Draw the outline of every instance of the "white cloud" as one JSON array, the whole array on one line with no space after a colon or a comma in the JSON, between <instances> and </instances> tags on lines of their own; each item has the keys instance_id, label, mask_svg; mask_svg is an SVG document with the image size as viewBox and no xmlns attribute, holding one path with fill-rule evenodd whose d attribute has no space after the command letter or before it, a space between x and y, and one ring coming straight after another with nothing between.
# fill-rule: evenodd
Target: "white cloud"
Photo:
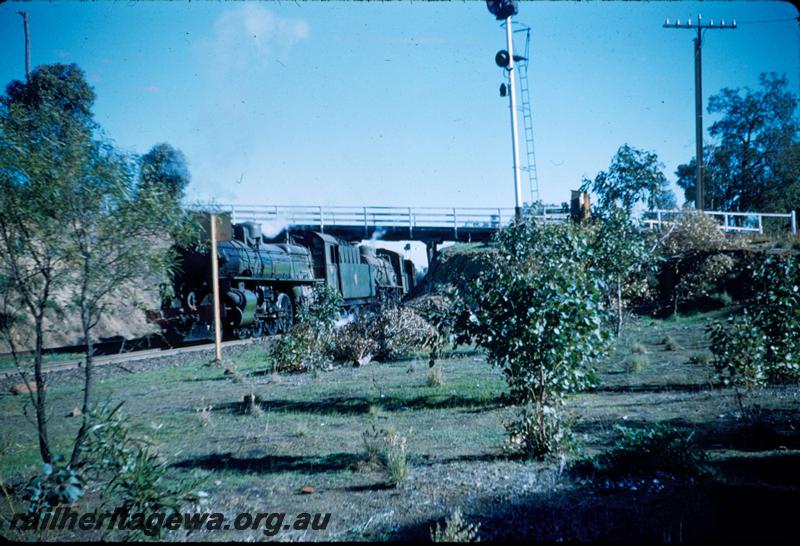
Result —
<instances>
[{"instance_id":1,"label":"white cloud","mask_svg":"<svg viewBox=\"0 0 800 546\"><path fill-rule=\"evenodd\" d=\"M217 68L227 68L232 69L261 66L274 62L276 58L285 56L291 46L309 36L309 26L306 20L287 18L276 15L260 4L247 3L225 11L213 24L213 34L211 38L200 43L202 54Z\"/></svg>"}]
</instances>

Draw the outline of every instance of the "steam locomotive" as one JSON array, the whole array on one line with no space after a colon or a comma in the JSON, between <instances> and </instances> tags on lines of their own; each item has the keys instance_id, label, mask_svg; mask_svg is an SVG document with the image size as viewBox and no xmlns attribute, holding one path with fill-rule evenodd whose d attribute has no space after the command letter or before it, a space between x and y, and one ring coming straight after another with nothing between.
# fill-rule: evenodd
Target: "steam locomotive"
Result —
<instances>
[{"instance_id":1,"label":"steam locomotive","mask_svg":"<svg viewBox=\"0 0 800 546\"><path fill-rule=\"evenodd\" d=\"M293 324L297 308L306 303L314 286L323 283L334 288L342 295L344 308L355 308L386 299L398 300L416 284L416 271L413 263L397 253L389 250L356 245L320 232L296 231L286 243L277 243L263 236L259 224L252 222L233 224L225 217L221 217L222 223L217 242L221 325L224 337L242 339L285 332ZM164 293L160 312L150 320L160 325L168 341L174 345L214 338L213 317L212 269L209 244L188 248L178 248L178 267L171 286Z\"/></svg>"}]
</instances>

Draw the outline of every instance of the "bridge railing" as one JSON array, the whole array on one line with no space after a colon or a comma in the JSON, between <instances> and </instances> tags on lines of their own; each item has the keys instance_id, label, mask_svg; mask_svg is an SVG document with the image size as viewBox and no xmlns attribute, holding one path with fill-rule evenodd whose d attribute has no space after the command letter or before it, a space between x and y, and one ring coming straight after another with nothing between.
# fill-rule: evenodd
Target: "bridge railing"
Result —
<instances>
[{"instance_id":1,"label":"bridge railing","mask_svg":"<svg viewBox=\"0 0 800 546\"><path fill-rule=\"evenodd\" d=\"M429 207L347 206L315 206L219 205L218 208L231 213L233 222L252 221L269 224L277 224L311 226L341 226L375 228L452 228L456 229L473 228L497 229L510 223L514 216L514 208L474 207ZM550 221L559 221L568 216L560 213L549 213L542 217Z\"/></svg>"}]
</instances>

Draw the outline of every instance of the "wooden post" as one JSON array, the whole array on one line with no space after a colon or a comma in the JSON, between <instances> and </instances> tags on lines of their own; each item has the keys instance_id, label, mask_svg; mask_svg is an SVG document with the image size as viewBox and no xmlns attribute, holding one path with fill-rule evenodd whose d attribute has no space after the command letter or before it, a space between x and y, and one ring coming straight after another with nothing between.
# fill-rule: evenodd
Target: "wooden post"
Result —
<instances>
[{"instance_id":1,"label":"wooden post","mask_svg":"<svg viewBox=\"0 0 800 546\"><path fill-rule=\"evenodd\" d=\"M23 20L24 31L25 39L25 64L26 82L30 84L30 47L29 26L28 13L21 11L17 12L22 16Z\"/></svg>"},{"instance_id":2,"label":"wooden post","mask_svg":"<svg viewBox=\"0 0 800 546\"><path fill-rule=\"evenodd\" d=\"M796 209L791 210L791 230L792 234L796 234L797 232L797 224Z\"/></svg>"},{"instance_id":3,"label":"wooden post","mask_svg":"<svg viewBox=\"0 0 800 546\"><path fill-rule=\"evenodd\" d=\"M217 250L217 217L214 213L210 215L211 233L211 251L212 273L212 287L213 299L214 321L215 347L215 364L221 365L222 361L221 342L221 326L218 265Z\"/></svg>"}]
</instances>

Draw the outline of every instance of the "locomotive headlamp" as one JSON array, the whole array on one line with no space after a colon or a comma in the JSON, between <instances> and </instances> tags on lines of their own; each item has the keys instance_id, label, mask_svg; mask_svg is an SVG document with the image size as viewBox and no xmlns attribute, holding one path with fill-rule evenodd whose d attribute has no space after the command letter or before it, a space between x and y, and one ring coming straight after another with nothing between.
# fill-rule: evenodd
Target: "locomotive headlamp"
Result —
<instances>
[{"instance_id":1,"label":"locomotive headlamp","mask_svg":"<svg viewBox=\"0 0 800 546\"><path fill-rule=\"evenodd\" d=\"M487 0L487 9L495 16L497 20L502 20L518 13L517 0Z\"/></svg>"}]
</instances>

